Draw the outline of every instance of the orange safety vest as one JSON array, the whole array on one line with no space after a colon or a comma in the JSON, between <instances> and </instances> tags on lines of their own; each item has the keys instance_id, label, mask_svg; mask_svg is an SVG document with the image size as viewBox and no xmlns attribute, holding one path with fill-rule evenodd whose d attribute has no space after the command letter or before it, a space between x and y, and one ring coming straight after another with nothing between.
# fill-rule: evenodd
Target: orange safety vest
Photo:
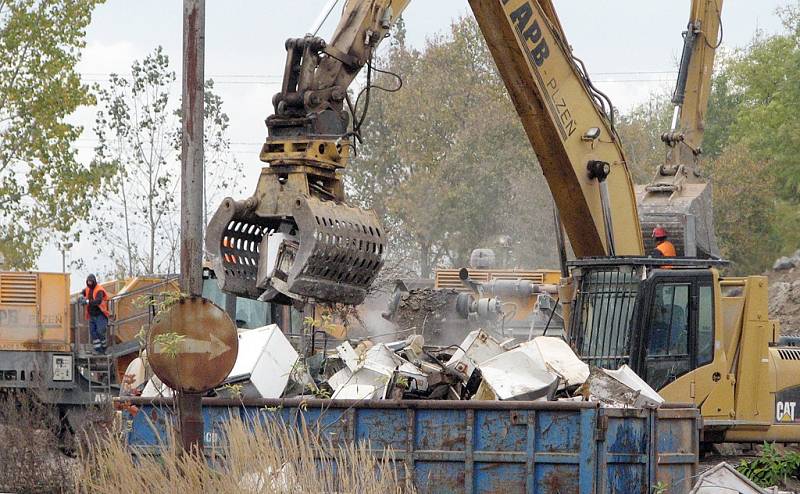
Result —
<instances>
[{"instance_id":1,"label":"orange safety vest","mask_svg":"<svg viewBox=\"0 0 800 494\"><path fill-rule=\"evenodd\" d=\"M98 307L105 316L109 318L108 299L108 295L105 289L101 285L97 284L94 289L94 292L90 294L89 287L85 287L83 291L83 296L89 301L93 300L98 290L103 294L102 301ZM89 318L89 307L88 303L85 307L85 316L88 321Z\"/></svg>"},{"instance_id":2,"label":"orange safety vest","mask_svg":"<svg viewBox=\"0 0 800 494\"><path fill-rule=\"evenodd\" d=\"M654 247L661 252L664 257L676 257L677 253L674 245L670 241L666 240Z\"/></svg>"},{"instance_id":3,"label":"orange safety vest","mask_svg":"<svg viewBox=\"0 0 800 494\"><path fill-rule=\"evenodd\" d=\"M659 244L655 248L661 253L663 257L676 257L676 250L673 244L666 240ZM662 265L661 268L664 269L672 269L672 266L666 265Z\"/></svg>"}]
</instances>

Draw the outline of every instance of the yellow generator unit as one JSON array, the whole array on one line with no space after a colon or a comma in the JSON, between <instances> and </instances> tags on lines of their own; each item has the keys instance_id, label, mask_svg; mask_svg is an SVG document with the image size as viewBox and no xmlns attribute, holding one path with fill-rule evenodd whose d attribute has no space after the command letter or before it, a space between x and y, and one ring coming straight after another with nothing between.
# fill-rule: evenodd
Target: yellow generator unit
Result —
<instances>
[{"instance_id":1,"label":"yellow generator unit","mask_svg":"<svg viewBox=\"0 0 800 494\"><path fill-rule=\"evenodd\" d=\"M69 289L70 279L68 273L0 272L0 388L24 388L39 387L44 383L47 388L68 388L74 384L74 357L72 351L73 335L70 329Z\"/></svg>"},{"instance_id":2,"label":"yellow generator unit","mask_svg":"<svg viewBox=\"0 0 800 494\"><path fill-rule=\"evenodd\" d=\"M53 351L70 352L72 341L69 328L69 275L60 273L8 272L0 272L0 350L29 351Z\"/></svg>"}]
</instances>

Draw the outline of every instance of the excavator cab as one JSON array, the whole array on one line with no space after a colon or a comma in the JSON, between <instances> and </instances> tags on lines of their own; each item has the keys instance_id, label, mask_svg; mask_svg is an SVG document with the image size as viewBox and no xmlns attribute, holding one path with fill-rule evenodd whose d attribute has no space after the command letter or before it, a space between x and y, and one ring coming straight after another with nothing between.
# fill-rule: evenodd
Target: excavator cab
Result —
<instances>
[{"instance_id":1,"label":"excavator cab","mask_svg":"<svg viewBox=\"0 0 800 494\"><path fill-rule=\"evenodd\" d=\"M646 281L641 292L639 310L634 317L634 326L639 328L638 337L634 339L632 349L632 365L648 383L657 390L663 388L685 374L712 361L714 336L713 277L709 269L687 268L689 269L655 270Z\"/></svg>"},{"instance_id":2,"label":"excavator cab","mask_svg":"<svg viewBox=\"0 0 800 494\"><path fill-rule=\"evenodd\" d=\"M587 363L607 368L616 368L626 363L657 391L691 371L712 361L714 346L714 317L713 276L711 267L721 265L723 261L674 258L670 259L634 258L608 258L577 261L572 264L576 288L568 335L569 341ZM672 269L663 269L667 262Z\"/></svg>"}]
</instances>

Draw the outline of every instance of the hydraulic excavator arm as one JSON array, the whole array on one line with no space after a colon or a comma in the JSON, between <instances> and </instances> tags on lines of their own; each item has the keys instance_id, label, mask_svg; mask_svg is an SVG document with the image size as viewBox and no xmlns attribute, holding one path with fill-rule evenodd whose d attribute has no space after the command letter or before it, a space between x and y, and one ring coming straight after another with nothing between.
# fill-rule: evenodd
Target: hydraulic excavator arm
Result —
<instances>
[{"instance_id":1,"label":"hydraulic excavator arm","mask_svg":"<svg viewBox=\"0 0 800 494\"><path fill-rule=\"evenodd\" d=\"M675 106L670 130L662 135L662 140L666 145L666 160L657 169L651 182L637 191L643 230L665 225L680 255L690 257L713 258L720 257L714 229L711 186L700 172L699 165L708 101L711 88L715 53L721 42L722 33L721 14L723 0L693 0L687 29L683 34L683 47L676 86L671 101Z\"/></svg>"},{"instance_id":2,"label":"hydraulic excavator arm","mask_svg":"<svg viewBox=\"0 0 800 494\"><path fill-rule=\"evenodd\" d=\"M350 113L343 106L352 104L346 91L364 65L369 65L376 49L407 4L409 0L352 0L345 2L339 23L329 43L313 35L287 40L287 58L281 91L273 97L274 114L267 118L268 136L259 157L265 163L254 195L243 201L226 198L208 225L205 250L214 265L222 290L240 296L289 304L292 299L359 304L381 267L386 238L375 213L346 205L341 173L349 156Z\"/></svg>"},{"instance_id":3,"label":"hydraulic excavator arm","mask_svg":"<svg viewBox=\"0 0 800 494\"><path fill-rule=\"evenodd\" d=\"M705 128L705 118L711 87L715 53L721 42L721 11L723 0L696 0L692 3L690 19L683 35L684 43L676 86L671 102L675 105L672 125L670 131L662 136L662 140L670 146L670 155L667 161L672 165L686 163L693 171L700 152Z\"/></svg>"},{"instance_id":4,"label":"hydraulic excavator arm","mask_svg":"<svg viewBox=\"0 0 800 494\"><path fill-rule=\"evenodd\" d=\"M409 1L391 0L352 0L345 3L342 16L330 43L312 35L286 41L287 57L282 89L273 99L275 113L266 119L269 135L259 156L265 163L254 196L240 202L227 197L208 226L206 246L223 290L239 295L281 302L309 298L323 302L360 303L381 267L386 240L375 213L346 205L340 172L348 159L351 104L346 90L361 69L369 65L376 48ZM613 255L642 255L643 245L633 185L611 117L613 109L609 100L592 85L581 62L573 57L551 0L470 0L471 6L547 179L573 250L578 257Z\"/></svg>"},{"instance_id":5,"label":"hydraulic excavator arm","mask_svg":"<svg viewBox=\"0 0 800 494\"><path fill-rule=\"evenodd\" d=\"M548 0L470 0L470 4L544 173L575 255L579 257L613 255L642 255L643 248L633 185L622 148L609 116L613 108L603 94L593 88L582 64L573 57L552 3Z\"/></svg>"}]
</instances>

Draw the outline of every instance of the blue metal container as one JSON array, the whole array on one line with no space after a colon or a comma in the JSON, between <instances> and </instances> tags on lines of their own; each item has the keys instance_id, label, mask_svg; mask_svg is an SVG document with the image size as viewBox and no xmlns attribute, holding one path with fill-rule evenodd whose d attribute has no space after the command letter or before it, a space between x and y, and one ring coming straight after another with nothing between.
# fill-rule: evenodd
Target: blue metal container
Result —
<instances>
[{"instance_id":1,"label":"blue metal container","mask_svg":"<svg viewBox=\"0 0 800 494\"><path fill-rule=\"evenodd\" d=\"M319 424L331 439L337 441L369 441L371 447L380 451L391 446L403 475L405 465L413 475L416 487L423 493L585 493L649 493L659 483L674 493L689 492L697 468L700 418L697 409L686 407L663 407L659 409L600 408L595 403L561 402L402 401L260 400L247 401L215 399L204 399L205 448L217 447L225 421L234 416L247 420L259 418L278 418L288 423ZM175 418L171 400L131 399L140 410L132 420L127 442L143 451L155 451Z\"/></svg>"}]
</instances>

